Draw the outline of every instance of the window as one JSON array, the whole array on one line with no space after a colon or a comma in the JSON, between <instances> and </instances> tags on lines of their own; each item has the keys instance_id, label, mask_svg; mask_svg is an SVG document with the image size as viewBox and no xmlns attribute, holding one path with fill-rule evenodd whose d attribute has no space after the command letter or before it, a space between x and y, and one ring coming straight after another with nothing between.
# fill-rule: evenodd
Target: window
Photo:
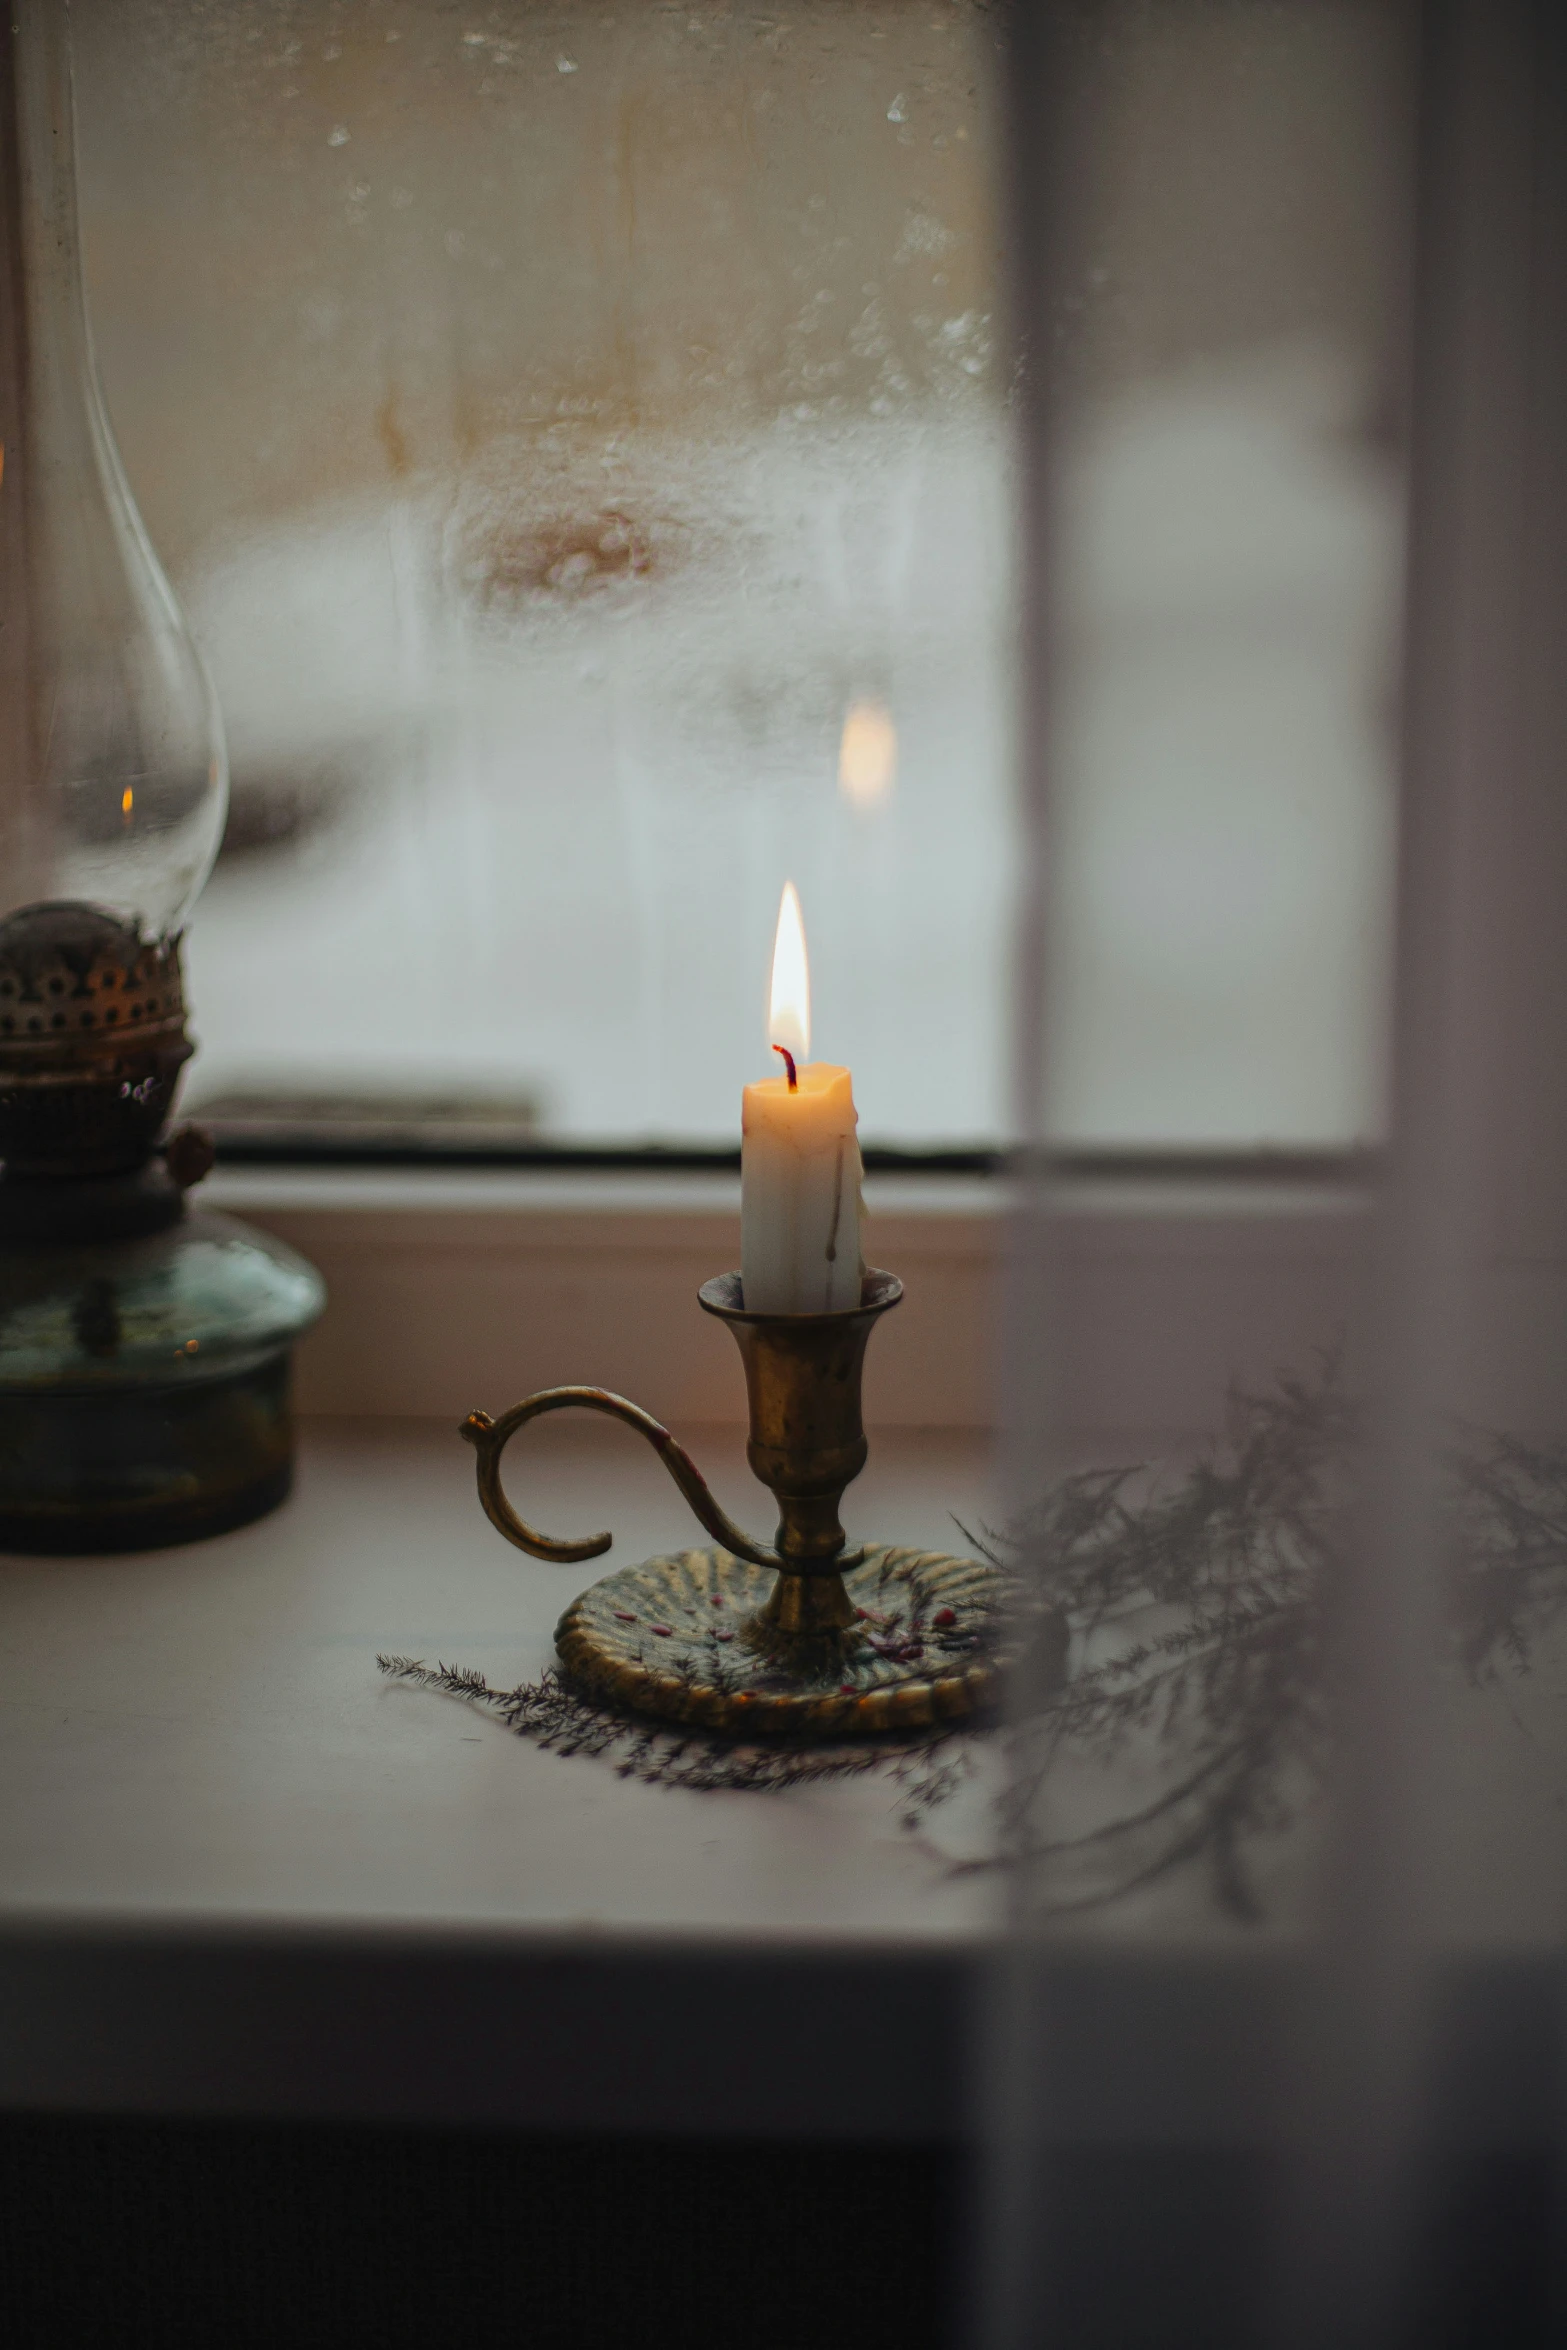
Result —
<instances>
[{"instance_id":1,"label":"window","mask_svg":"<svg viewBox=\"0 0 1567 2350\"><path fill-rule=\"evenodd\" d=\"M429 1105L557 1139L732 1144L740 1084L758 1069L772 915L785 877L800 885L813 953L820 1051L853 1063L868 1141L987 1148L1006 1131L1015 563L998 176L996 13L969 0L777 7L335 4L115 7L93 0L78 17L85 237L102 374L137 496L208 652L228 720L235 782L228 838L190 941L200 1097L263 1093ZM1064 330L1079 395L1063 572L1074 621L1060 1010L1061 1131L1090 1145L1343 1145L1377 1130L1388 803L1385 768L1399 492L1390 442L1397 232L1385 130L1391 35L1379 11L1190 7L1112 12L1095 83L1094 261Z\"/></svg>"}]
</instances>

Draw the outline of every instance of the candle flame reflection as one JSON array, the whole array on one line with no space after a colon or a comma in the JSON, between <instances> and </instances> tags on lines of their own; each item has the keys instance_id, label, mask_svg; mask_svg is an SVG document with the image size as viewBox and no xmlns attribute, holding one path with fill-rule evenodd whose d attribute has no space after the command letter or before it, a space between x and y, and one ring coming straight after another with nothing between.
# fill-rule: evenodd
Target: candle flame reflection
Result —
<instances>
[{"instance_id":1,"label":"candle flame reflection","mask_svg":"<svg viewBox=\"0 0 1567 2350\"><path fill-rule=\"evenodd\" d=\"M839 753L839 783L844 794L857 808L872 809L890 797L896 774L898 736L887 704L872 697L854 700L845 716Z\"/></svg>"},{"instance_id":2,"label":"candle flame reflection","mask_svg":"<svg viewBox=\"0 0 1567 2350\"><path fill-rule=\"evenodd\" d=\"M770 1045L784 1047L801 1065L808 1059L810 1039L809 971L802 913L796 887L791 880L784 885L778 917L771 973L768 1035Z\"/></svg>"}]
</instances>

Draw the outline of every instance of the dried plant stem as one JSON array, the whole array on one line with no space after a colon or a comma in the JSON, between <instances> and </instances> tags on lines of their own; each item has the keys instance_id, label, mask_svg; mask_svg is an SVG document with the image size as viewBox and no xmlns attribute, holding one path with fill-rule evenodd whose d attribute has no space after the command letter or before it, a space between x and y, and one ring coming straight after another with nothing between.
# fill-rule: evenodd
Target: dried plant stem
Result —
<instances>
[{"instance_id":1,"label":"dried plant stem","mask_svg":"<svg viewBox=\"0 0 1567 2350\"><path fill-rule=\"evenodd\" d=\"M509 1690L493 1690L478 1671L394 1655L377 1656L383 1674L484 1706L518 1735L556 1753L606 1759L619 1774L652 1785L698 1790L779 1791L815 1782L884 1772L898 1789L900 1815L909 1827L952 1792L967 1772L965 1735L959 1730L896 1740L814 1747L736 1743L706 1732L688 1731L615 1713L570 1689L553 1672Z\"/></svg>"}]
</instances>

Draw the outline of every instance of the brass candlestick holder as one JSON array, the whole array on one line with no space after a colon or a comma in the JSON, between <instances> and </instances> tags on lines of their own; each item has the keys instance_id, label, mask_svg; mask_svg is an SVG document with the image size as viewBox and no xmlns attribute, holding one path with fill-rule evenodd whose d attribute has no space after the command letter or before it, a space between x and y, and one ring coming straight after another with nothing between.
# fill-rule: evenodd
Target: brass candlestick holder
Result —
<instances>
[{"instance_id":1,"label":"brass candlestick holder","mask_svg":"<svg viewBox=\"0 0 1567 2350\"><path fill-rule=\"evenodd\" d=\"M500 1483L501 1452L524 1424L556 1409L583 1408L618 1418L653 1445L702 1526L723 1546L655 1558L602 1579L573 1602L557 1626L556 1648L569 1681L613 1705L722 1732L823 1739L930 1725L969 1716L993 1696L1000 1662L1001 1577L980 1560L885 1545L848 1550L839 1512L842 1496L869 1457L860 1406L865 1349L876 1321L902 1299L901 1281L869 1269L857 1308L815 1316L747 1312L738 1272L711 1279L699 1292L700 1305L732 1329L745 1365L750 1417L749 1464L776 1497L781 1518L773 1546L756 1542L724 1513L694 1462L664 1426L626 1399L594 1387L562 1386L531 1395L496 1419L474 1411L460 1431L476 1449L478 1493L491 1522L516 1546L542 1559L573 1563L608 1551L610 1533L561 1542L531 1529L511 1508Z\"/></svg>"}]
</instances>

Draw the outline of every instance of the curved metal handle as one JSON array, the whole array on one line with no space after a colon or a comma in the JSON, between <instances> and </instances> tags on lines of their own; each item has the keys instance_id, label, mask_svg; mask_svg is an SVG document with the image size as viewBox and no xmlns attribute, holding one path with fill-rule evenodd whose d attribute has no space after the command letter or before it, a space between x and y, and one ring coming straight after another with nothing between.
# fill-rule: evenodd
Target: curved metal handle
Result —
<instances>
[{"instance_id":1,"label":"curved metal handle","mask_svg":"<svg viewBox=\"0 0 1567 2350\"><path fill-rule=\"evenodd\" d=\"M612 1546L609 1531L578 1541L558 1541L533 1530L517 1516L506 1499L500 1480L500 1457L508 1441L528 1421L561 1408L584 1408L618 1419L644 1437L661 1458L701 1525L735 1556L764 1567L783 1566L777 1550L754 1542L723 1512L691 1458L663 1425L625 1398L591 1386L564 1386L534 1393L496 1419L481 1411L471 1412L458 1431L476 1450L478 1494L488 1518L509 1541L535 1556L564 1564L599 1556Z\"/></svg>"}]
</instances>

